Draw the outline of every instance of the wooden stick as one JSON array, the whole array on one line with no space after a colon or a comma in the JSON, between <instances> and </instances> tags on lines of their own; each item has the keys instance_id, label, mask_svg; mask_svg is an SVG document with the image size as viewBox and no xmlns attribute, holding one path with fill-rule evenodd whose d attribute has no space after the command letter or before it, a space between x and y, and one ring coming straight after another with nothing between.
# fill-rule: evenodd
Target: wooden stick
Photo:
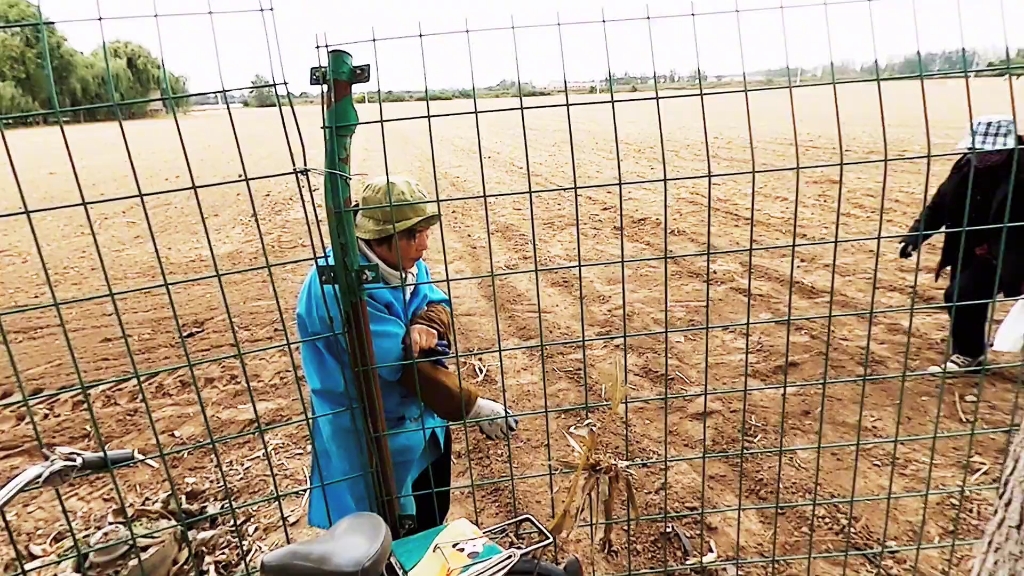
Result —
<instances>
[{"instance_id":1,"label":"wooden stick","mask_svg":"<svg viewBox=\"0 0 1024 576\"><path fill-rule=\"evenodd\" d=\"M962 409L959 393L954 390L956 408L960 419L964 424L969 422L964 413Z\"/></svg>"}]
</instances>

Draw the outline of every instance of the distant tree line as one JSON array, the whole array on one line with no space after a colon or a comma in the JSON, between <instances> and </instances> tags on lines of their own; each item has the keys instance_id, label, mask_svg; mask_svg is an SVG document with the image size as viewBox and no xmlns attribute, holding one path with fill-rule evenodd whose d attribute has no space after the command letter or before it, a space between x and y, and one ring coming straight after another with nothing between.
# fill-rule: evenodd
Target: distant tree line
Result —
<instances>
[{"instance_id":1,"label":"distant tree line","mask_svg":"<svg viewBox=\"0 0 1024 576\"><path fill-rule=\"evenodd\" d=\"M697 83L698 79L705 82L708 80L708 75L705 70L697 69L693 69L684 74L679 72L675 69L670 69L667 74L659 74L656 76L644 73L638 74L633 74L628 71L620 73L614 73L607 77L601 80L601 85L606 86L610 83L616 86L625 86L653 84L656 82L660 85L665 85L683 83Z\"/></svg>"},{"instance_id":2,"label":"distant tree line","mask_svg":"<svg viewBox=\"0 0 1024 576\"><path fill-rule=\"evenodd\" d=\"M187 77L167 71L147 48L129 41L110 41L85 55L72 47L54 25L21 24L47 20L29 0L0 0L0 25L9 25L0 31L0 120L22 124L52 122L56 116L45 113L61 107L65 121L109 120L116 117L133 118L147 116L156 103L186 109L191 105L237 103L253 107L268 107L288 102L287 96L278 97L276 87L262 75L255 75L247 91L189 97ZM1024 75L1024 48L1007 58L988 60L975 50L952 50L908 55L885 64L843 62L812 68L779 68L746 73L750 82L771 84L780 82L849 79L962 73L966 70L979 76ZM561 91L506 78L491 86L476 88L388 91L381 93L370 91L354 95L357 103L542 96ZM589 85L591 94L610 84L618 90L635 91L653 89L655 82L665 87L692 85L709 82L708 73L700 68L681 73L673 69L664 75L614 73ZM320 95L304 92L298 95L290 94L292 102L318 100ZM711 76L711 83L735 81L733 77ZM114 107L111 102L134 102Z\"/></svg>"},{"instance_id":3,"label":"distant tree line","mask_svg":"<svg viewBox=\"0 0 1024 576\"><path fill-rule=\"evenodd\" d=\"M1017 50L1014 56L993 61L990 61L985 68L998 68L998 70L988 70L979 72L979 76L1004 76L1008 75L1015 76L1020 76L1024 75L1024 48Z\"/></svg>"},{"instance_id":4,"label":"distant tree line","mask_svg":"<svg viewBox=\"0 0 1024 576\"><path fill-rule=\"evenodd\" d=\"M176 107L188 106L188 85L185 77L164 70L159 61L144 46L124 41L109 42L86 55L71 47L64 36L52 25L30 25L4 28L0 34L0 116L5 116L51 110L98 106L64 113L66 120L75 121L106 120L117 116L112 103L160 97L165 107L170 105L169 98L174 97ZM26 0L0 0L0 24L15 24L42 20L37 7ZM145 117L151 107L148 101L118 107L123 118ZM19 119L17 123L40 123L54 120L54 115L40 115Z\"/></svg>"},{"instance_id":5,"label":"distant tree line","mask_svg":"<svg viewBox=\"0 0 1024 576\"><path fill-rule=\"evenodd\" d=\"M1018 49L1013 57L993 60L987 59L976 50L952 50L909 55L883 64L877 63L838 62L813 68L781 67L747 72L746 77L750 84L770 84L791 81L854 79L861 78L914 76L965 73L989 77L1024 75L1024 49ZM659 85L670 87L674 85L690 85L709 82L709 76L705 71L698 69L682 74L673 69L667 74L659 74L656 78L648 73L634 74L629 72L615 73L599 81L603 88L610 83L617 87L624 86L630 91L641 89L653 89L655 78ZM735 82L739 75L715 75L710 77L711 82ZM590 88L589 93L597 92L596 84Z\"/></svg>"},{"instance_id":6,"label":"distant tree line","mask_svg":"<svg viewBox=\"0 0 1024 576\"><path fill-rule=\"evenodd\" d=\"M883 78L907 76L933 76L937 74L961 74L965 72L979 76L991 77L1024 75L1024 49L1019 49L1010 59L987 60L976 50L952 50L937 52L915 53L884 64L874 62L868 63L840 62L811 69L805 68L777 68L755 72L750 74L769 80L804 79L820 79L828 81L835 79L873 78L877 76Z\"/></svg>"},{"instance_id":7,"label":"distant tree line","mask_svg":"<svg viewBox=\"0 0 1024 576\"><path fill-rule=\"evenodd\" d=\"M251 88L242 95L233 95L233 99L228 100L233 103L238 101L247 107L274 107L278 105L279 98L282 105L288 105L289 97L293 102L314 100L316 96L309 92L303 92L297 95L291 92L286 95L277 96L276 88L271 81L261 74L256 74L250 83Z\"/></svg>"},{"instance_id":8,"label":"distant tree line","mask_svg":"<svg viewBox=\"0 0 1024 576\"><path fill-rule=\"evenodd\" d=\"M385 91L380 93L369 91L353 96L355 103L364 103L422 101L429 99L431 101L478 98L479 99L490 98L529 97L551 95L552 91L539 88L528 82L518 82L514 80L502 80L495 85L473 89L464 88L458 89L442 89L425 91L421 90L417 91L410 90L402 91Z\"/></svg>"},{"instance_id":9,"label":"distant tree line","mask_svg":"<svg viewBox=\"0 0 1024 576\"><path fill-rule=\"evenodd\" d=\"M813 68L779 68L755 71L746 73L749 85L774 84L788 81L831 81L841 79L873 78L877 75L881 78L922 75L967 73L984 76L1024 75L1024 49L1019 49L1011 59L987 60L976 50L952 50L908 55L885 64L846 62L840 62ZM356 103L399 102L412 101L441 100L484 98L548 95L562 90L537 88L528 82L519 83L514 80L502 80L497 84L474 91L470 89L454 89L422 91L387 91L380 93L370 91L353 96ZM610 84L618 91L632 91L653 90L655 82L665 88L688 86L706 83L736 82L736 76L717 75L711 76L704 70L697 68L683 73L671 68L667 74L632 73L627 70L620 73L612 73L603 79L592 81L586 91L591 94L606 90Z\"/></svg>"}]
</instances>

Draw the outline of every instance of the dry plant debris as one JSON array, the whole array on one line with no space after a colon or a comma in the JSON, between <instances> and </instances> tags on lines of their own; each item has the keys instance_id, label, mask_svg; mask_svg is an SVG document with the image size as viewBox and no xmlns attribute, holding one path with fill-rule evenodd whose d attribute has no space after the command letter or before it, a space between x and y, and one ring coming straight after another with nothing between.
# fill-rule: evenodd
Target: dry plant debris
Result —
<instances>
[{"instance_id":1,"label":"dry plant debris","mask_svg":"<svg viewBox=\"0 0 1024 576\"><path fill-rule=\"evenodd\" d=\"M633 481L637 475L627 467L629 463L597 452L597 425L591 420L572 426L568 432L562 431L576 455L576 461L556 461L557 466L576 469L561 507L549 527L550 532L556 537L571 534L588 503L592 506L595 498L600 504L604 522L601 540L601 550L609 554L613 548L611 539L616 501L624 489L628 507L636 518L640 517ZM574 439L573 435L583 438L583 446Z\"/></svg>"},{"instance_id":2,"label":"dry plant debris","mask_svg":"<svg viewBox=\"0 0 1024 576\"><path fill-rule=\"evenodd\" d=\"M148 500L145 504L128 510L118 507L108 513L105 526L89 535L78 534L77 545L65 528L52 535L44 545L33 544L28 546L28 552L33 559L25 564L25 571L37 569L40 576L67 576L76 574L131 576L180 576L199 573L209 576L239 572L250 557L243 557L231 520L221 514L227 505L228 496L216 490L193 487L175 498L170 492ZM11 563L3 567L6 574L17 571L18 565ZM258 526L251 524L242 532L251 537Z\"/></svg>"}]
</instances>

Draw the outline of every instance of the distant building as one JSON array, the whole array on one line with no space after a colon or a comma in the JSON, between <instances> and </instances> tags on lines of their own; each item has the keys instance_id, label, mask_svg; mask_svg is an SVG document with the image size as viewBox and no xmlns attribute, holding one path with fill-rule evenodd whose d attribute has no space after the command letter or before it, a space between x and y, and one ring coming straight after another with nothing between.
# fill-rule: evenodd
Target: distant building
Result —
<instances>
[{"instance_id":1,"label":"distant building","mask_svg":"<svg viewBox=\"0 0 1024 576\"><path fill-rule=\"evenodd\" d=\"M710 77L716 81L737 82L742 82L745 78L747 82L757 81L761 81L766 79L765 73L755 72L745 74L741 73L737 74L715 75Z\"/></svg>"},{"instance_id":2,"label":"distant building","mask_svg":"<svg viewBox=\"0 0 1024 576\"><path fill-rule=\"evenodd\" d=\"M162 96L159 90L152 90L146 98L155 99L147 104L147 113L161 113L165 112L164 104L162 98Z\"/></svg>"},{"instance_id":3,"label":"distant building","mask_svg":"<svg viewBox=\"0 0 1024 576\"><path fill-rule=\"evenodd\" d=\"M191 99L191 104L194 106L220 105L219 94L203 94L194 96Z\"/></svg>"},{"instance_id":4,"label":"distant building","mask_svg":"<svg viewBox=\"0 0 1024 576\"><path fill-rule=\"evenodd\" d=\"M593 88L595 89L601 86L606 86L606 83L603 84L598 81L591 80L589 81L551 81L545 88L549 90L560 91L567 89L570 91L588 91Z\"/></svg>"},{"instance_id":5,"label":"distant building","mask_svg":"<svg viewBox=\"0 0 1024 576\"><path fill-rule=\"evenodd\" d=\"M244 106L247 101L248 97L244 92L235 93L229 92L227 93L215 93L194 95L190 98L190 102L193 107L204 107L208 108L213 107L223 107L227 104L235 107Z\"/></svg>"}]
</instances>

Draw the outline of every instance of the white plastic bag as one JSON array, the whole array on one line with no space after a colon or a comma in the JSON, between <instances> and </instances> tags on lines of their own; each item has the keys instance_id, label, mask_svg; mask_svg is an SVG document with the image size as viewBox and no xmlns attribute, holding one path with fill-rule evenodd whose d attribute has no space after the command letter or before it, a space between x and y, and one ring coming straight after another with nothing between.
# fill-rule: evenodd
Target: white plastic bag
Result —
<instances>
[{"instance_id":1,"label":"white plastic bag","mask_svg":"<svg viewBox=\"0 0 1024 576\"><path fill-rule=\"evenodd\" d=\"M999 327L995 335L992 350L999 352L1009 352L1018 353L1024 351L1024 300L1018 300L1011 309Z\"/></svg>"}]
</instances>

